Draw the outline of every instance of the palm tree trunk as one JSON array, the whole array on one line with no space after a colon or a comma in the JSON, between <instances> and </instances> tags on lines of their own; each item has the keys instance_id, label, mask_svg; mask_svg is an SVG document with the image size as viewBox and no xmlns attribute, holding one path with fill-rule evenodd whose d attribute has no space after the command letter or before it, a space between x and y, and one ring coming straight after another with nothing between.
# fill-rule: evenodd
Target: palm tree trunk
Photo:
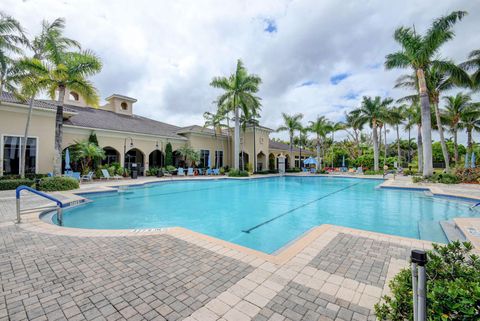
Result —
<instances>
[{"instance_id":1,"label":"palm tree trunk","mask_svg":"<svg viewBox=\"0 0 480 321\"><path fill-rule=\"evenodd\" d=\"M55 150L53 166L53 172L54 176L61 176L62 158L62 151L63 129L63 113L64 105L65 87L61 86L59 89L59 95L56 113L55 126L55 141L54 148Z\"/></svg>"},{"instance_id":2,"label":"palm tree trunk","mask_svg":"<svg viewBox=\"0 0 480 321\"><path fill-rule=\"evenodd\" d=\"M454 144L454 155L455 165L458 165L459 156L458 153L458 135L457 130L458 132L457 126L456 124L453 128Z\"/></svg>"},{"instance_id":3,"label":"palm tree trunk","mask_svg":"<svg viewBox=\"0 0 480 321\"><path fill-rule=\"evenodd\" d=\"M334 131L332 131L332 145L331 149L332 153L332 170L334 167Z\"/></svg>"},{"instance_id":4,"label":"palm tree trunk","mask_svg":"<svg viewBox=\"0 0 480 321\"><path fill-rule=\"evenodd\" d=\"M397 167L403 167L402 164L401 156L400 141L399 129L399 125L397 123L396 127L397 141L397 163L398 161Z\"/></svg>"},{"instance_id":5,"label":"palm tree trunk","mask_svg":"<svg viewBox=\"0 0 480 321\"><path fill-rule=\"evenodd\" d=\"M431 176L433 173L432 143L431 134L431 116L430 103L427 91L425 77L423 69L419 68L416 72L417 74L419 93L421 105L422 138L423 142L423 176Z\"/></svg>"},{"instance_id":6,"label":"palm tree trunk","mask_svg":"<svg viewBox=\"0 0 480 321\"><path fill-rule=\"evenodd\" d=\"M318 133L317 135L317 141L316 148L317 158L318 168L316 169L321 169L320 154L320 139Z\"/></svg>"},{"instance_id":7,"label":"palm tree trunk","mask_svg":"<svg viewBox=\"0 0 480 321\"><path fill-rule=\"evenodd\" d=\"M230 164L231 156L230 139L230 130L229 121L228 112L227 114L227 164Z\"/></svg>"},{"instance_id":8,"label":"palm tree trunk","mask_svg":"<svg viewBox=\"0 0 480 321\"><path fill-rule=\"evenodd\" d=\"M472 132L472 128L467 128L467 150L469 154L471 154L473 150L473 143Z\"/></svg>"},{"instance_id":9,"label":"palm tree trunk","mask_svg":"<svg viewBox=\"0 0 480 321\"><path fill-rule=\"evenodd\" d=\"M442 150L443 155L445 163L445 169L448 173L450 169L449 164L449 155L444 136L443 128L441 123L441 119L440 112L438 106L438 104L434 104L434 108L436 117L437 126L440 138L440 139Z\"/></svg>"},{"instance_id":10,"label":"palm tree trunk","mask_svg":"<svg viewBox=\"0 0 480 321\"><path fill-rule=\"evenodd\" d=\"M423 149L422 136L422 132L421 125L418 125L417 136L417 149L418 167L418 171L419 173L422 172L423 168Z\"/></svg>"},{"instance_id":11,"label":"palm tree trunk","mask_svg":"<svg viewBox=\"0 0 480 321\"><path fill-rule=\"evenodd\" d=\"M234 168L238 170L239 170L239 160L240 140L240 122L239 109L237 105L236 107L235 101L235 97L234 99L235 118L234 139Z\"/></svg>"},{"instance_id":12,"label":"palm tree trunk","mask_svg":"<svg viewBox=\"0 0 480 321\"><path fill-rule=\"evenodd\" d=\"M372 123L372 130L374 149L374 171L379 171L379 143L378 139L377 126L375 119Z\"/></svg>"},{"instance_id":13,"label":"palm tree trunk","mask_svg":"<svg viewBox=\"0 0 480 321\"><path fill-rule=\"evenodd\" d=\"M31 117L33 109L34 99L35 96L33 94L30 98L29 107L25 129L23 141L23 144L21 144L20 173L21 178L25 178L25 171L26 155L26 151L28 140L28 136L31 119Z\"/></svg>"},{"instance_id":14,"label":"palm tree trunk","mask_svg":"<svg viewBox=\"0 0 480 321\"><path fill-rule=\"evenodd\" d=\"M387 150L387 128L385 124L384 129L384 163L384 167L386 166Z\"/></svg>"},{"instance_id":15,"label":"palm tree trunk","mask_svg":"<svg viewBox=\"0 0 480 321\"><path fill-rule=\"evenodd\" d=\"M293 149L293 133L290 133L290 159L289 168L293 168L292 165L293 162L294 164Z\"/></svg>"}]
</instances>

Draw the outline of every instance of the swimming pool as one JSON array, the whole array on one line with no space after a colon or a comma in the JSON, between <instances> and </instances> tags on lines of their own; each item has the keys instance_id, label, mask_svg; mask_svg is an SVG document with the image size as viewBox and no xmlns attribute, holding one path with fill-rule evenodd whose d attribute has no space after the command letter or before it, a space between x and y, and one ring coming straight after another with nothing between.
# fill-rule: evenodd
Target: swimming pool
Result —
<instances>
[{"instance_id":1,"label":"swimming pool","mask_svg":"<svg viewBox=\"0 0 480 321\"><path fill-rule=\"evenodd\" d=\"M441 242L447 241L438 221L478 215L478 211L469 211L469 203L451 199L428 196L425 192L376 188L383 180L330 177L297 177L287 176L257 179L239 180L228 179L184 181L168 181L136 187L129 187L126 192L101 193L84 195L92 202L65 210L63 218L64 226L93 229L127 229L169 227L179 226L264 252L273 253L312 228L322 224L331 224L402 236Z\"/></svg>"}]
</instances>

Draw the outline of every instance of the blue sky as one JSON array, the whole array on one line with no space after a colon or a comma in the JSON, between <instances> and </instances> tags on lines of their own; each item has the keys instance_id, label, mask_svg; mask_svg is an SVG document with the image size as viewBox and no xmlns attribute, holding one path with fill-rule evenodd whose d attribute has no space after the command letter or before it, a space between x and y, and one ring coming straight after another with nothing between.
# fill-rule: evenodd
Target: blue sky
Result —
<instances>
[{"instance_id":1,"label":"blue sky","mask_svg":"<svg viewBox=\"0 0 480 321\"><path fill-rule=\"evenodd\" d=\"M261 123L271 128L279 127L281 121L280 112L303 112L305 124L320 114L336 121L343 119L344 112L358 106L363 95L391 95L394 99L406 95L405 91L393 89L395 79L409 70L384 70L383 63L386 55L399 49L392 36L396 27L415 25L417 32L424 32L434 18L454 10L464 9L470 13L455 28L455 39L443 47L439 54L460 63L471 50L480 48L480 2L467 0L449 1L426 0L421 2L412 0L398 1L375 0L364 2L351 0L343 1L340 10L338 0L267 0L223 1L217 0L191 1L106 0L102 1L90 0L40 0L32 1L2 0L2 10L20 20L30 34L39 33L42 18L66 17L67 35L79 41L84 47L94 51L103 61L103 72L92 79L104 98L115 92L139 99L134 106L134 113L182 126L203 123L203 112L215 110L213 102L221 92L208 85L214 76L228 75L234 71L236 59L241 58L250 72L259 75L263 81L259 94L262 99Z\"/></svg>"}]
</instances>

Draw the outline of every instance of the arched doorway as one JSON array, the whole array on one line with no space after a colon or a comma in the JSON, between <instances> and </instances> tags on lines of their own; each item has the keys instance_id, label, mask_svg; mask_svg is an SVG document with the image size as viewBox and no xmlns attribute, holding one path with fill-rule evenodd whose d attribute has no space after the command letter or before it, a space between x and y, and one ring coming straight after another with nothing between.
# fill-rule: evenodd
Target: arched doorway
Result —
<instances>
[{"instance_id":1,"label":"arched doorway","mask_svg":"<svg viewBox=\"0 0 480 321\"><path fill-rule=\"evenodd\" d=\"M268 166L269 170L274 170L279 167L278 166L275 155L271 153L269 155L269 162Z\"/></svg>"},{"instance_id":2,"label":"arched doorway","mask_svg":"<svg viewBox=\"0 0 480 321\"><path fill-rule=\"evenodd\" d=\"M244 152L240 152L239 155L239 168L242 170L247 170L247 165L249 162L249 157L248 153Z\"/></svg>"},{"instance_id":3,"label":"arched doorway","mask_svg":"<svg viewBox=\"0 0 480 321\"><path fill-rule=\"evenodd\" d=\"M263 152L261 152L257 154L257 167L256 171L262 171L267 169L267 165L266 156Z\"/></svg>"},{"instance_id":4,"label":"arched doorway","mask_svg":"<svg viewBox=\"0 0 480 321\"><path fill-rule=\"evenodd\" d=\"M128 170L132 168L132 164L137 164L137 168L139 175L143 175L144 173L144 154L138 149L134 148L130 150L125 154L125 166Z\"/></svg>"},{"instance_id":5,"label":"arched doorway","mask_svg":"<svg viewBox=\"0 0 480 321\"><path fill-rule=\"evenodd\" d=\"M149 168L159 167L163 167L165 162L164 159L164 155L162 151L158 150L153 150L149 155Z\"/></svg>"},{"instance_id":6,"label":"arched doorway","mask_svg":"<svg viewBox=\"0 0 480 321\"><path fill-rule=\"evenodd\" d=\"M113 163L119 163L120 161L120 154L115 148L108 146L106 147L103 148L103 149L105 153L105 160L104 158L101 162L102 165L109 165Z\"/></svg>"}]
</instances>

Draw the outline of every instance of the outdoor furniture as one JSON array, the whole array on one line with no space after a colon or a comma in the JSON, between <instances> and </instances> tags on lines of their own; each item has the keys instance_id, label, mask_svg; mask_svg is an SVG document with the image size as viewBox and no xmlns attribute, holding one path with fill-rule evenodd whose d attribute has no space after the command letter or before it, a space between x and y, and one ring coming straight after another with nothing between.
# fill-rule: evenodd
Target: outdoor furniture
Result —
<instances>
[{"instance_id":1,"label":"outdoor furniture","mask_svg":"<svg viewBox=\"0 0 480 321\"><path fill-rule=\"evenodd\" d=\"M81 181L91 181L93 178L94 173L95 172L91 171L86 175L84 175L81 177Z\"/></svg>"},{"instance_id":2,"label":"outdoor furniture","mask_svg":"<svg viewBox=\"0 0 480 321\"><path fill-rule=\"evenodd\" d=\"M108 180L111 179L122 179L123 177L118 175L114 175L113 177L109 174L108 170L104 169L101 169L102 174L104 178Z\"/></svg>"},{"instance_id":3,"label":"outdoor furniture","mask_svg":"<svg viewBox=\"0 0 480 321\"><path fill-rule=\"evenodd\" d=\"M194 173L193 168L188 168L187 171L187 176L194 176Z\"/></svg>"},{"instance_id":4,"label":"outdoor furniture","mask_svg":"<svg viewBox=\"0 0 480 321\"><path fill-rule=\"evenodd\" d=\"M199 168L198 169L198 175L204 175L203 169Z\"/></svg>"},{"instance_id":5,"label":"outdoor furniture","mask_svg":"<svg viewBox=\"0 0 480 321\"><path fill-rule=\"evenodd\" d=\"M206 174L207 175L212 175L212 170L209 168L208 167Z\"/></svg>"},{"instance_id":6,"label":"outdoor furniture","mask_svg":"<svg viewBox=\"0 0 480 321\"><path fill-rule=\"evenodd\" d=\"M177 172L177 176L185 176L185 173L183 168L179 167Z\"/></svg>"},{"instance_id":7,"label":"outdoor furniture","mask_svg":"<svg viewBox=\"0 0 480 321\"><path fill-rule=\"evenodd\" d=\"M213 175L219 175L220 174L219 169L213 169Z\"/></svg>"},{"instance_id":8,"label":"outdoor furniture","mask_svg":"<svg viewBox=\"0 0 480 321\"><path fill-rule=\"evenodd\" d=\"M311 174L315 174L316 172L316 168L311 168L310 171Z\"/></svg>"},{"instance_id":9,"label":"outdoor furniture","mask_svg":"<svg viewBox=\"0 0 480 321\"><path fill-rule=\"evenodd\" d=\"M79 172L66 171L64 174L64 177L71 177L76 179L80 181L81 179L81 173ZM53 175L52 176L53 178Z\"/></svg>"}]
</instances>

